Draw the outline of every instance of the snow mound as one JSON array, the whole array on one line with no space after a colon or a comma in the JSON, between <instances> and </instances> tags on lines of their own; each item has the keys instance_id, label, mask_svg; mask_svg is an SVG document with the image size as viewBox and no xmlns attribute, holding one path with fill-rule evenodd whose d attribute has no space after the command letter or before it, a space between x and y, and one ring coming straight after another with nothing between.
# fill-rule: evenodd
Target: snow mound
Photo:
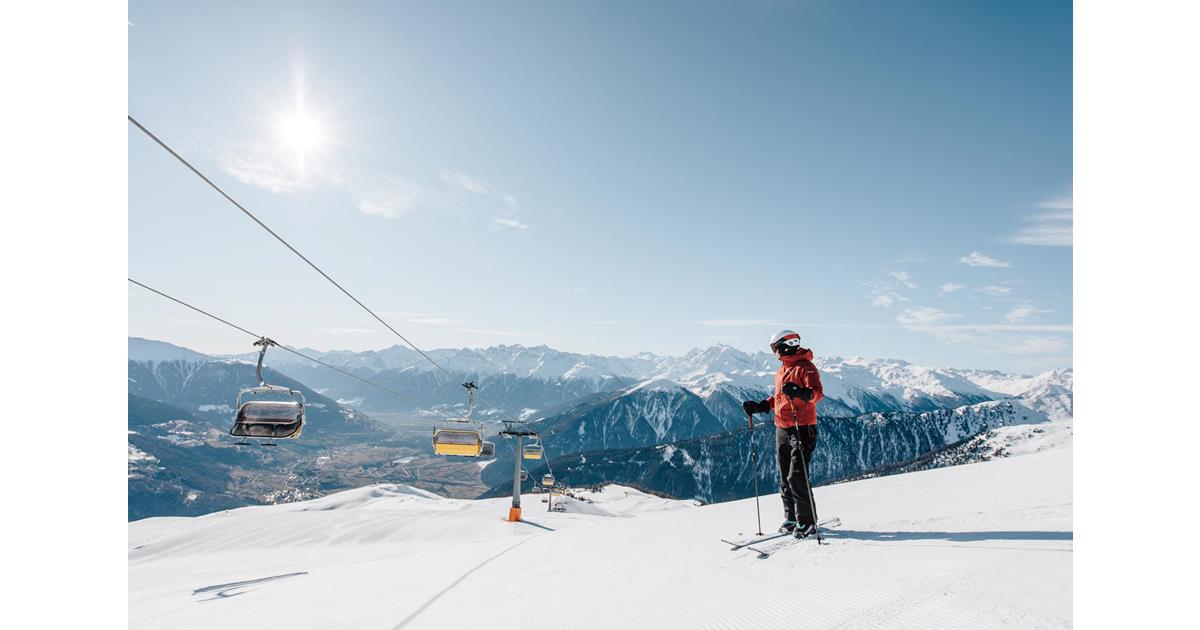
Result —
<instances>
[{"instance_id":1,"label":"snow mound","mask_svg":"<svg viewBox=\"0 0 1200 630\"><path fill-rule=\"evenodd\" d=\"M816 488L820 515L841 517L842 526L827 533L828 546L799 541L762 561L750 550L733 551L719 539L751 535L756 529L754 499L679 509L646 509L659 500L618 485L579 495L578 503L609 513L633 514L631 518L605 518L583 513L550 513L534 495L524 496L524 522L505 522L509 499L447 500L400 485L374 486L303 503L238 509L195 518L155 518L129 523L129 608L131 628L321 628L579 627L848 628L867 627L1070 628L1072 540L1071 447L1064 446L1028 455ZM777 502L764 496L761 509L765 528L779 519ZM573 602L570 612L535 602ZM602 600L586 604L579 595L599 593Z\"/></svg>"}]
</instances>

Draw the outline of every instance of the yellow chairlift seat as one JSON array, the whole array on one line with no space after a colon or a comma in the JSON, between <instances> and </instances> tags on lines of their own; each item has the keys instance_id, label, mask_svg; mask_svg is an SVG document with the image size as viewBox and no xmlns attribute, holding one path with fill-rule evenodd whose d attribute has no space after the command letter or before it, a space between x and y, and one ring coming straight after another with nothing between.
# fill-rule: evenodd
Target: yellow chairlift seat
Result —
<instances>
[{"instance_id":1,"label":"yellow chairlift seat","mask_svg":"<svg viewBox=\"0 0 1200 630\"><path fill-rule=\"evenodd\" d=\"M459 428L439 428L434 431L433 445L435 454L440 455L474 457L478 457L483 450L484 442L480 431L475 429Z\"/></svg>"},{"instance_id":2,"label":"yellow chairlift seat","mask_svg":"<svg viewBox=\"0 0 1200 630\"><path fill-rule=\"evenodd\" d=\"M545 474L542 478L542 485L548 487L555 485L555 478L550 474Z\"/></svg>"},{"instance_id":3,"label":"yellow chairlift seat","mask_svg":"<svg viewBox=\"0 0 1200 630\"><path fill-rule=\"evenodd\" d=\"M433 440L434 454L441 455L471 457L479 457L486 451L490 453L484 457L494 456L494 444L484 441L483 436L484 427L482 423L471 419L471 412L473 408L473 394L476 387L473 382L463 383L468 392L468 402L467 413L465 417L446 420L444 426L435 426Z\"/></svg>"},{"instance_id":4,"label":"yellow chairlift seat","mask_svg":"<svg viewBox=\"0 0 1200 630\"><path fill-rule=\"evenodd\" d=\"M522 449L522 455L524 459L535 460L539 460L543 459L544 453L543 447L537 444L526 446Z\"/></svg>"}]
</instances>

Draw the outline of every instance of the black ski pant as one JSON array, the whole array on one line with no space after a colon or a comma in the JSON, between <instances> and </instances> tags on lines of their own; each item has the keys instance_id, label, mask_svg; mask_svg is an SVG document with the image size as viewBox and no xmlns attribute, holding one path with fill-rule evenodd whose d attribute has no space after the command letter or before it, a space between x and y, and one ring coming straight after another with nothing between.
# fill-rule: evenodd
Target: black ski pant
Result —
<instances>
[{"instance_id":1,"label":"black ski pant","mask_svg":"<svg viewBox=\"0 0 1200 630\"><path fill-rule=\"evenodd\" d=\"M818 434L816 425L785 428L776 427L776 446L781 479L781 493L786 519L795 521L801 524L814 524L815 506L810 502L809 475L808 466L817 443Z\"/></svg>"}]
</instances>

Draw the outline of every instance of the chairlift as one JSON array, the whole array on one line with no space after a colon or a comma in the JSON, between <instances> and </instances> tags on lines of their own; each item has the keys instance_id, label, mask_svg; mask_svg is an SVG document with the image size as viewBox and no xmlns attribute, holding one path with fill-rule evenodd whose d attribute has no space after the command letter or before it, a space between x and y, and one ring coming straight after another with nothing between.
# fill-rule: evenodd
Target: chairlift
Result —
<instances>
[{"instance_id":1,"label":"chairlift","mask_svg":"<svg viewBox=\"0 0 1200 630\"><path fill-rule=\"evenodd\" d=\"M522 469L520 473L520 481L525 482L528 478L528 473L527 471Z\"/></svg>"},{"instance_id":2,"label":"chairlift","mask_svg":"<svg viewBox=\"0 0 1200 630\"><path fill-rule=\"evenodd\" d=\"M256 371L259 382L258 386L240 389L235 404L237 411L230 434L244 439L236 443L245 445L250 443L244 438L275 439L299 438L303 427L305 402L303 394L298 390L266 383L262 373L264 359L268 347L277 345L273 340L263 337L253 343L260 348ZM263 395L271 395L276 399L254 399ZM274 446L273 442L264 442L263 446ZM277 399L282 395L288 396L287 400Z\"/></svg>"},{"instance_id":3,"label":"chairlift","mask_svg":"<svg viewBox=\"0 0 1200 630\"><path fill-rule=\"evenodd\" d=\"M468 392L468 409L465 417L448 419L434 429L433 446L435 455L478 457L485 451L485 444L491 444L483 440L484 427L480 422L472 420L470 416L473 408L473 393L476 387L472 381L462 385ZM492 444L489 456L494 455L494 444Z\"/></svg>"},{"instance_id":4,"label":"chairlift","mask_svg":"<svg viewBox=\"0 0 1200 630\"><path fill-rule=\"evenodd\" d=\"M545 474L542 478L542 486L549 487L553 487L555 483L555 477L551 474Z\"/></svg>"},{"instance_id":5,"label":"chairlift","mask_svg":"<svg viewBox=\"0 0 1200 630\"><path fill-rule=\"evenodd\" d=\"M479 457L484 458L493 458L495 454L495 443L488 441L484 441L482 445L481 450Z\"/></svg>"},{"instance_id":6,"label":"chairlift","mask_svg":"<svg viewBox=\"0 0 1200 630\"><path fill-rule=\"evenodd\" d=\"M534 444L523 447L522 454L523 459L532 460L541 460L544 456L544 448L539 444Z\"/></svg>"}]
</instances>

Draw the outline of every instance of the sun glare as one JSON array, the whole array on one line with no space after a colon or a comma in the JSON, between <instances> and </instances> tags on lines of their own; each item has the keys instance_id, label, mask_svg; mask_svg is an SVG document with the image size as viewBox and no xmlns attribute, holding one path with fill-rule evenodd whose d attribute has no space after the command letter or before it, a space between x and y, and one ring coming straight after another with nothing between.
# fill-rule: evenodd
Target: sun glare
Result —
<instances>
[{"instance_id":1,"label":"sun glare","mask_svg":"<svg viewBox=\"0 0 1200 630\"><path fill-rule=\"evenodd\" d=\"M319 121L301 111L283 117L279 122L278 127L281 138L285 144L295 152L298 156L302 156L318 148L324 139L324 135Z\"/></svg>"}]
</instances>

